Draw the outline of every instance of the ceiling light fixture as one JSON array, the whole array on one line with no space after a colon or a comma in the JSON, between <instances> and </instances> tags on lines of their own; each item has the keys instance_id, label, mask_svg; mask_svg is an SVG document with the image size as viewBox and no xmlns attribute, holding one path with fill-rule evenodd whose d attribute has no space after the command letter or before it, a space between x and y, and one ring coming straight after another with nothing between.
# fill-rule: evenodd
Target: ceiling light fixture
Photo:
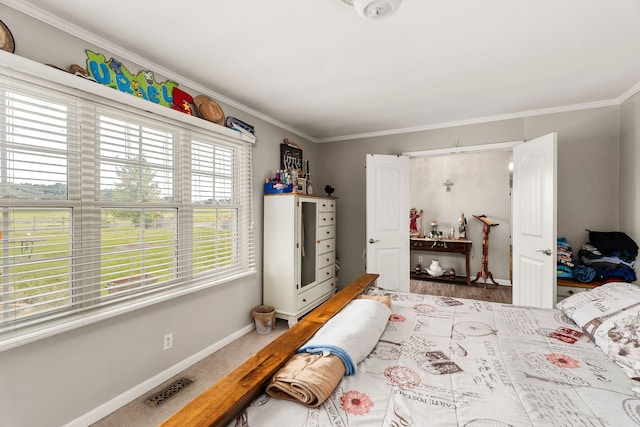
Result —
<instances>
[{"instance_id":1,"label":"ceiling light fixture","mask_svg":"<svg viewBox=\"0 0 640 427\"><path fill-rule=\"evenodd\" d=\"M360 16L367 19L375 20L388 18L390 16L399 8L402 0L339 0L344 3L353 7Z\"/></svg>"}]
</instances>

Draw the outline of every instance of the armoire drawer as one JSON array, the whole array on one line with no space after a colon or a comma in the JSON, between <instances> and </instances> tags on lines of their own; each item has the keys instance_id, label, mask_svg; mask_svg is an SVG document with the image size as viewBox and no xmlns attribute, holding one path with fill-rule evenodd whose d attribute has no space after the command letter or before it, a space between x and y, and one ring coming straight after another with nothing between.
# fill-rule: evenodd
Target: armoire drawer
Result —
<instances>
[{"instance_id":1,"label":"armoire drawer","mask_svg":"<svg viewBox=\"0 0 640 427\"><path fill-rule=\"evenodd\" d=\"M317 264L318 268L322 268L331 265L335 264L335 256L334 252L327 252L327 253L319 255Z\"/></svg>"},{"instance_id":2,"label":"armoire drawer","mask_svg":"<svg viewBox=\"0 0 640 427\"><path fill-rule=\"evenodd\" d=\"M331 239L335 237L335 226L322 226L324 227L319 227L318 239L321 240Z\"/></svg>"},{"instance_id":3,"label":"armoire drawer","mask_svg":"<svg viewBox=\"0 0 640 427\"><path fill-rule=\"evenodd\" d=\"M334 251L335 243L335 239L329 239L325 240L320 240L318 243L318 254L323 254L328 252L332 252Z\"/></svg>"},{"instance_id":4,"label":"armoire drawer","mask_svg":"<svg viewBox=\"0 0 640 427\"><path fill-rule=\"evenodd\" d=\"M334 277L335 275L335 266L332 264L318 269L318 276L317 276L319 281L323 281Z\"/></svg>"},{"instance_id":5,"label":"armoire drawer","mask_svg":"<svg viewBox=\"0 0 640 427\"><path fill-rule=\"evenodd\" d=\"M335 224L335 212L320 212L319 215L318 225L320 226L333 225Z\"/></svg>"},{"instance_id":6,"label":"armoire drawer","mask_svg":"<svg viewBox=\"0 0 640 427\"><path fill-rule=\"evenodd\" d=\"M306 306L312 303L324 295L331 291L335 291L335 284L333 279L331 279L314 286L312 289L306 290L298 295L298 302L297 306L298 310L302 309Z\"/></svg>"},{"instance_id":7,"label":"armoire drawer","mask_svg":"<svg viewBox=\"0 0 640 427\"><path fill-rule=\"evenodd\" d=\"M335 212L336 204L335 200L323 200L319 202L319 211L322 212Z\"/></svg>"}]
</instances>

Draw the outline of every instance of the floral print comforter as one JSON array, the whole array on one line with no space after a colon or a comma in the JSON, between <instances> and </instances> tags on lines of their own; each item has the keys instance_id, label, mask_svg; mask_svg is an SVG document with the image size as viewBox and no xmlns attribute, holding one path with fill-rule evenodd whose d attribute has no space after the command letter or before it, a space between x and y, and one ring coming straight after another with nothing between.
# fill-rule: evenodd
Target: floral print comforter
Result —
<instances>
[{"instance_id":1,"label":"floral print comforter","mask_svg":"<svg viewBox=\"0 0 640 427\"><path fill-rule=\"evenodd\" d=\"M461 426L473 427L528 426L640 426L640 396L633 392L634 382L568 318L559 310L549 310L454 298L394 292L371 287L367 293L389 295L392 299L391 314L385 330L375 349L357 367L356 375L344 377L329 399L320 407L311 409L294 402L260 396L230 425L251 427L266 426L309 427L374 426L396 427Z\"/></svg>"}]
</instances>

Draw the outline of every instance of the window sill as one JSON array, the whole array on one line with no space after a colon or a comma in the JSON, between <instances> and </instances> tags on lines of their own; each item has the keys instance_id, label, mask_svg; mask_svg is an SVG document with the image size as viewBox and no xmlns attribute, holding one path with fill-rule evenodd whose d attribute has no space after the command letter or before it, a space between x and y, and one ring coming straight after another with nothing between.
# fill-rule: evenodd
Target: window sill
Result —
<instances>
[{"instance_id":1,"label":"window sill","mask_svg":"<svg viewBox=\"0 0 640 427\"><path fill-rule=\"evenodd\" d=\"M226 284L230 282L253 276L257 273L256 269L209 282L204 282L201 284L196 284L187 288L180 288L153 296L140 301L124 303L120 307L106 306L104 310L98 309L96 312L89 315L82 315L62 318L60 322L54 324L50 323L41 328L30 330L21 330L18 336L9 336L0 340L0 352L8 350L49 337L89 325L159 303L170 300L203 290Z\"/></svg>"}]
</instances>

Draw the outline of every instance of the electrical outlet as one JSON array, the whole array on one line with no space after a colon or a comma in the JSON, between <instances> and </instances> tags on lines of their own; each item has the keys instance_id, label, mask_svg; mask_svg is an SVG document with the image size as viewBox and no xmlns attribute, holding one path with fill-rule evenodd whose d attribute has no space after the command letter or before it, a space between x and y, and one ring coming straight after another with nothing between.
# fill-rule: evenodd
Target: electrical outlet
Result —
<instances>
[{"instance_id":1,"label":"electrical outlet","mask_svg":"<svg viewBox=\"0 0 640 427\"><path fill-rule=\"evenodd\" d=\"M168 349L172 348L173 344L173 333L169 333L164 336L164 350L168 350Z\"/></svg>"},{"instance_id":2,"label":"electrical outlet","mask_svg":"<svg viewBox=\"0 0 640 427\"><path fill-rule=\"evenodd\" d=\"M422 256L418 256L418 262L421 263L423 262L423 258Z\"/></svg>"}]
</instances>

